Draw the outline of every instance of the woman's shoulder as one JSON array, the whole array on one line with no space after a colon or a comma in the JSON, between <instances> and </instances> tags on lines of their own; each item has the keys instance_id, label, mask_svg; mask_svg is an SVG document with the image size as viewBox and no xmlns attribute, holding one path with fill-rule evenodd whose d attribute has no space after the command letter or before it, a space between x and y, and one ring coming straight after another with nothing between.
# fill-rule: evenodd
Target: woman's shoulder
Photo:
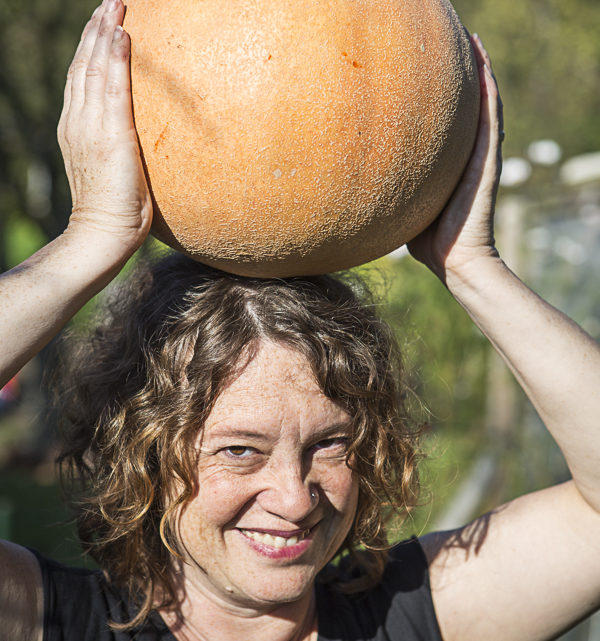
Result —
<instances>
[{"instance_id":1,"label":"woman's shoulder","mask_svg":"<svg viewBox=\"0 0 600 641\"><path fill-rule=\"evenodd\" d=\"M109 632L107 623L116 604L117 595L112 592L100 571L86 568L69 566L49 558L33 549L27 550L38 562L43 598L43 627L46 639L50 641L64 641L77 638L86 641L93 638L99 641L113 641L114 637Z\"/></svg>"},{"instance_id":2,"label":"woman's shoulder","mask_svg":"<svg viewBox=\"0 0 600 641\"><path fill-rule=\"evenodd\" d=\"M113 630L109 625L111 621L122 622L130 619L135 608L128 600L122 591L111 585L100 570L69 566L48 558L34 550L27 550L38 561L43 601L43 628L46 641L128 641L134 637L138 641L171 641L173 637L168 635L151 621L141 629L126 631Z\"/></svg>"},{"instance_id":3,"label":"woman's shoulder","mask_svg":"<svg viewBox=\"0 0 600 641\"><path fill-rule=\"evenodd\" d=\"M385 570L379 583L371 588L356 594L347 594L330 583L319 585L317 594L319 614L319 641L331 641L341 639L354 639L364 641L379 641L384 639L408 641L442 641L431 597L427 561L418 539L413 538L396 545L389 552ZM342 561L341 573L349 571L349 562Z\"/></svg>"},{"instance_id":4,"label":"woman's shoulder","mask_svg":"<svg viewBox=\"0 0 600 641\"><path fill-rule=\"evenodd\" d=\"M418 537L413 537L395 545L389 552L387 562L382 581L382 585L389 585L392 590L398 590L404 592L421 591L430 592L428 561Z\"/></svg>"},{"instance_id":5,"label":"woman's shoulder","mask_svg":"<svg viewBox=\"0 0 600 641\"><path fill-rule=\"evenodd\" d=\"M40 570L34 555L25 548L7 541L0 541L0 601L0 620L2 628L1 634L14 641L41 641L43 633L43 594Z\"/></svg>"}]
</instances>

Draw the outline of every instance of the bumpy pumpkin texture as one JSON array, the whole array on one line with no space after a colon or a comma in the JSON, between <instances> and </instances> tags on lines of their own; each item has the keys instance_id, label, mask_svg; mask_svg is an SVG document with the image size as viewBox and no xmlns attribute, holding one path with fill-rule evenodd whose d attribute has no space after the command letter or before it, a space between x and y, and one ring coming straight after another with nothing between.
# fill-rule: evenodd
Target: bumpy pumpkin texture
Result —
<instances>
[{"instance_id":1,"label":"bumpy pumpkin texture","mask_svg":"<svg viewBox=\"0 0 600 641\"><path fill-rule=\"evenodd\" d=\"M479 98L477 71L468 37L451 5L443 0L128 0L125 27L132 38L132 80L135 120L155 204L154 233L165 242L203 262L234 273L266 277L323 273L361 264L386 253L410 240L436 217L454 190L470 154L477 129Z\"/></svg>"}]
</instances>

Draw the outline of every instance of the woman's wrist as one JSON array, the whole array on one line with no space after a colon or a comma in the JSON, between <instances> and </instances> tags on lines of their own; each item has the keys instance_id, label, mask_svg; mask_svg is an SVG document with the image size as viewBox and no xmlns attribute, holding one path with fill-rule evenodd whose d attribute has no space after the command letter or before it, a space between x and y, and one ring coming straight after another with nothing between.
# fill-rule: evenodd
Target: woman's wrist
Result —
<instances>
[{"instance_id":1,"label":"woman's wrist","mask_svg":"<svg viewBox=\"0 0 600 641\"><path fill-rule=\"evenodd\" d=\"M60 238L65 249L85 265L89 265L91 269L109 272L120 269L133 255L141 246L148 235L150 220L144 221L138 226L108 228L104 220L100 223L94 222L94 218L101 219L94 216L93 212L72 216L67 227Z\"/></svg>"},{"instance_id":2,"label":"woman's wrist","mask_svg":"<svg viewBox=\"0 0 600 641\"><path fill-rule=\"evenodd\" d=\"M490 248L489 252L445 268L445 282L446 286L455 299L467 308L470 302L481 296L493 296L496 289L501 282L508 277L512 279L516 278L494 248Z\"/></svg>"},{"instance_id":3,"label":"woman's wrist","mask_svg":"<svg viewBox=\"0 0 600 641\"><path fill-rule=\"evenodd\" d=\"M57 298L56 302L80 307L100 291L114 279L134 253L141 243L133 240L124 243L122 239L112 238L106 233L94 233L74 225L69 224L68 228L59 236L27 260L23 265L54 290Z\"/></svg>"},{"instance_id":4,"label":"woman's wrist","mask_svg":"<svg viewBox=\"0 0 600 641\"><path fill-rule=\"evenodd\" d=\"M49 342L77 311L114 279L134 251L134 246L126 247L106 238L98 238L95 234L70 228L12 270L0 275L0 289L2 293L2 304L0 308L0 344L4 345L0 359L0 385L11 377L31 358Z\"/></svg>"}]
</instances>

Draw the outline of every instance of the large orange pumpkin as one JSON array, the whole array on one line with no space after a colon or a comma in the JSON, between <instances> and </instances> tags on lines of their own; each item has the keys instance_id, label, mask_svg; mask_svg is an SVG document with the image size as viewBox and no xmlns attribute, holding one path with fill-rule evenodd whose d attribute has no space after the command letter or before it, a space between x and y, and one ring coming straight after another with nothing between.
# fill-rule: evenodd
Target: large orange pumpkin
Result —
<instances>
[{"instance_id":1,"label":"large orange pumpkin","mask_svg":"<svg viewBox=\"0 0 600 641\"><path fill-rule=\"evenodd\" d=\"M135 119L155 203L154 233L170 245L210 265L243 275L276 276L322 273L363 263L390 251L412 238L435 218L449 198L467 162L476 133L479 102L478 74L467 35L447 0L128 0L125 27L132 37L132 79Z\"/></svg>"}]
</instances>

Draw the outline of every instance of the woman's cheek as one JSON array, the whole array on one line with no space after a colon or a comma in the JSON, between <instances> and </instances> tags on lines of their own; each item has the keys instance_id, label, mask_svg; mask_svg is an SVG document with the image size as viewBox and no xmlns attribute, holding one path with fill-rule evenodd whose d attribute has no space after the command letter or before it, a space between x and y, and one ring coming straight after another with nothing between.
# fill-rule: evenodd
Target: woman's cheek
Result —
<instances>
[{"instance_id":1,"label":"woman's cheek","mask_svg":"<svg viewBox=\"0 0 600 641\"><path fill-rule=\"evenodd\" d=\"M240 473L225 469L219 469L215 468L206 470L199 477L199 489L198 494L192 502L195 511L203 515L204 519L216 525L225 525L234 519L248 502L252 499L256 492L256 480L253 475Z\"/></svg>"},{"instance_id":2,"label":"woman's cheek","mask_svg":"<svg viewBox=\"0 0 600 641\"><path fill-rule=\"evenodd\" d=\"M335 509L341 512L354 509L356 505L358 497L358 481L356 476L346 463L344 459L343 461L327 462L317 466L320 491L325 493L329 501Z\"/></svg>"}]
</instances>

